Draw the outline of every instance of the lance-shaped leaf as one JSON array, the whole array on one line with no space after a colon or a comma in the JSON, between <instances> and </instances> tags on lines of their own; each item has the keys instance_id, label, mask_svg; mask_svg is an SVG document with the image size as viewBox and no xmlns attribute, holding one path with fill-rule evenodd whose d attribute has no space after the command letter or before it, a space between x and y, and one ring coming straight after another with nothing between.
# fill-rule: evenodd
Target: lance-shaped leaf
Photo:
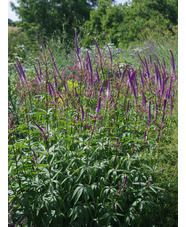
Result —
<instances>
[{"instance_id":1,"label":"lance-shaped leaf","mask_svg":"<svg viewBox=\"0 0 186 227\"><path fill-rule=\"evenodd\" d=\"M149 101L148 115L148 124L152 123L151 122L151 102Z\"/></svg>"},{"instance_id":2,"label":"lance-shaped leaf","mask_svg":"<svg viewBox=\"0 0 186 227\"><path fill-rule=\"evenodd\" d=\"M98 115L100 111L101 103L101 97L99 97L99 98L96 110L96 115Z\"/></svg>"},{"instance_id":3,"label":"lance-shaped leaf","mask_svg":"<svg viewBox=\"0 0 186 227\"><path fill-rule=\"evenodd\" d=\"M171 54L171 69L172 73L176 74L175 73L175 65L174 56L172 50L169 50Z\"/></svg>"}]
</instances>

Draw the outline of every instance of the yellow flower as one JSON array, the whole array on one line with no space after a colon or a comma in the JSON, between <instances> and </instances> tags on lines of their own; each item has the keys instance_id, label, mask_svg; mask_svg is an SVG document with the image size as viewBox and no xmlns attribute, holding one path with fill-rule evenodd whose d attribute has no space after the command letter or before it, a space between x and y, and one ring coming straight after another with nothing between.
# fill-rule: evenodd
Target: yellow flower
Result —
<instances>
[{"instance_id":1,"label":"yellow flower","mask_svg":"<svg viewBox=\"0 0 186 227\"><path fill-rule=\"evenodd\" d=\"M70 91L71 91L77 87L78 87L78 83L74 80L73 79L69 79L67 82L69 90Z\"/></svg>"}]
</instances>

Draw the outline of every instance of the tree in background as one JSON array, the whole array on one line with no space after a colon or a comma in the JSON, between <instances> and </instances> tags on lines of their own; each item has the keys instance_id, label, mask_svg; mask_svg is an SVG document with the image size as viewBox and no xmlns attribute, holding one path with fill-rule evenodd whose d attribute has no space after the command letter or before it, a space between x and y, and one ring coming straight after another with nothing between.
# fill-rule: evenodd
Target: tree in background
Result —
<instances>
[{"instance_id":1,"label":"tree in background","mask_svg":"<svg viewBox=\"0 0 186 227\"><path fill-rule=\"evenodd\" d=\"M83 43L88 46L92 44L92 37L96 38L99 43L105 41L105 44L109 42L114 43L117 47L120 43L127 44L136 41L142 41L152 34L160 33L163 34L167 32L173 32L173 28L177 23L177 0L137 0L129 1L124 4L112 5L112 1L100 0L98 4L98 8L90 12L90 20L85 22L85 31Z\"/></svg>"},{"instance_id":2,"label":"tree in background","mask_svg":"<svg viewBox=\"0 0 186 227\"><path fill-rule=\"evenodd\" d=\"M40 36L50 38L61 37L61 39L64 39L65 35L69 38L73 35L74 37L74 28L79 26L83 24L87 20L89 20L90 10L96 8L98 0L34 0L36 1L30 0L18 0L18 6L11 2L12 9L18 14L20 19L22 19L22 25L23 29L29 33L33 33L33 31L38 31Z\"/></svg>"}]
</instances>

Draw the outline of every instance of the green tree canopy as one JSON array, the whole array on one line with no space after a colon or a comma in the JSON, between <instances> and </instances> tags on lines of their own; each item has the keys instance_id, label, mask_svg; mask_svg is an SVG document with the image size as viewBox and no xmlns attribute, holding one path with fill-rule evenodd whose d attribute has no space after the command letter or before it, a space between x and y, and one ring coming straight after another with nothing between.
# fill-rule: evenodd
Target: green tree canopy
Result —
<instances>
[{"instance_id":1,"label":"green tree canopy","mask_svg":"<svg viewBox=\"0 0 186 227\"><path fill-rule=\"evenodd\" d=\"M121 43L127 44L136 40L142 40L147 38L151 34L157 32L163 33L168 31L172 31L173 26L177 24L177 9L176 0L137 0L129 1L124 4L112 5L112 1L100 0L98 4L98 8L90 12L90 20L85 22L85 37L83 41L87 46L92 44L91 38L93 37L97 39L99 42L103 42L103 39L106 43L110 42L113 43L117 46Z\"/></svg>"},{"instance_id":2,"label":"green tree canopy","mask_svg":"<svg viewBox=\"0 0 186 227\"><path fill-rule=\"evenodd\" d=\"M20 19L22 19L22 27L27 31L38 30L40 35L49 37L53 37L60 36L65 33L69 36L70 35L74 34L74 27L78 27L78 26L83 24L88 18L89 20L90 10L97 6L97 0L34 0L36 1L30 0L18 0L18 6L11 2L12 9L18 14Z\"/></svg>"}]
</instances>

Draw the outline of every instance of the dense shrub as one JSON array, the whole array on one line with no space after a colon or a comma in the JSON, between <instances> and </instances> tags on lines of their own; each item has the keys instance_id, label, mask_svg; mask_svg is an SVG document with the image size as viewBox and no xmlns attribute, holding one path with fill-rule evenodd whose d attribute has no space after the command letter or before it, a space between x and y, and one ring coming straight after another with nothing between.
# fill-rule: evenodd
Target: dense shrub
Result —
<instances>
[{"instance_id":1,"label":"dense shrub","mask_svg":"<svg viewBox=\"0 0 186 227\"><path fill-rule=\"evenodd\" d=\"M128 64L121 66L114 61L113 54L108 46L107 52L100 49L96 41L94 41L96 47L94 51L89 50L81 52L78 45L76 35L76 53L63 69L59 69L52 52L42 44L42 50L33 66L24 67L18 59L9 77L9 201L12 222L18 226L21 222L27 222L27 226L167 226L172 222L177 223L177 215L173 218L166 214L172 209L172 205L176 206L177 166L177 151L166 147L174 135L172 129L177 127L177 77L173 52L170 51L171 70L167 70L165 61L161 60L156 55L153 63L151 55L145 58L138 54L139 68Z\"/></svg>"}]
</instances>

